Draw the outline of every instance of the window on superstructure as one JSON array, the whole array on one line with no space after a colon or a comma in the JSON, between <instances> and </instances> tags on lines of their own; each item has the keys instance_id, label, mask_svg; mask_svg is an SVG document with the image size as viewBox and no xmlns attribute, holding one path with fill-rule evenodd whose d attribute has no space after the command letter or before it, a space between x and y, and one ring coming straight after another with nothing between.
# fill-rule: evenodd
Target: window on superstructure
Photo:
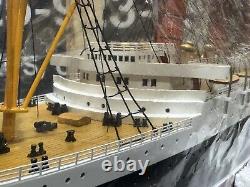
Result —
<instances>
[{"instance_id":1,"label":"window on superstructure","mask_svg":"<svg viewBox=\"0 0 250 187\"><path fill-rule=\"evenodd\" d=\"M151 79L151 87L156 87L156 81L157 83L156 79Z\"/></svg>"},{"instance_id":2,"label":"window on superstructure","mask_svg":"<svg viewBox=\"0 0 250 187\"><path fill-rule=\"evenodd\" d=\"M151 55L148 55L148 62L151 62Z\"/></svg>"},{"instance_id":3,"label":"window on superstructure","mask_svg":"<svg viewBox=\"0 0 250 187\"><path fill-rule=\"evenodd\" d=\"M117 61L117 56L115 54L113 57L114 61Z\"/></svg>"},{"instance_id":4,"label":"window on superstructure","mask_svg":"<svg viewBox=\"0 0 250 187\"><path fill-rule=\"evenodd\" d=\"M90 59L90 55L88 54L87 53L87 58Z\"/></svg>"},{"instance_id":5,"label":"window on superstructure","mask_svg":"<svg viewBox=\"0 0 250 187\"><path fill-rule=\"evenodd\" d=\"M117 84L121 84L121 77L117 77L116 80Z\"/></svg>"},{"instance_id":6,"label":"window on superstructure","mask_svg":"<svg viewBox=\"0 0 250 187\"><path fill-rule=\"evenodd\" d=\"M123 56L119 56L119 61L123 61Z\"/></svg>"},{"instance_id":7,"label":"window on superstructure","mask_svg":"<svg viewBox=\"0 0 250 187\"><path fill-rule=\"evenodd\" d=\"M144 86L148 86L148 79L143 79L142 82L143 87Z\"/></svg>"},{"instance_id":8,"label":"window on superstructure","mask_svg":"<svg viewBox=\"0 0 250 187\"><path fill-rule=\"evenodd\" d=\"M86 73L86 80L89 80L89 73Z\"/></svg>"},{"instance_id":9,"label":"window on superstructure","mask_svg":"<svg viewBox=\"0 0 250 187\"><path fill-rule=\"evenodd\" d=\"M105 60L106 59L106 55L103 55L103 59Z\"/></svg>"},{"instance_id":10,"label":"window on superstructure","mask_svg":"<svg viewBox=\"0 0 250 187\"><path fill-rule=\"evenodd\" d=\"M131 56L131 62L135 62L135 56Z\"/></svg>"},{"instance_id":11,"label":"window on superstructure","mask_svg":"<svg viewBox=\"0 0 250 187\"><path fill-rule=\"evenodd\" d=\"M95 55L95 59L98 59L98 55L96 53Z\"/></svg>"},{"instance_id":12,"label":"window on superstructure","mask_svg":"<svg viewBox=\"0 0 250 187\"><path fill-rule=\"evenodd\" d=\"M83 79L87 78L86 77L85 71L83 74Z\"/></svg>"},{"instance_id":13,"label":"window on superstructure","mask_svg":"<svg viewBox=\"0 0 250 187\"><path fill-rule=\"evenodd\" d=\"M129 62L129 56L125 56L125 62Z\"/></svg>"},{"instance_id":14,"label":"window on superstructure","mask_svg":"<svg viewBox=\"0 0 250 187\"><path fill-rule=\"evenodd\" d=\"M129 78L125 77L127 78L124 78L124 83L125 85L129 85Z\"/></svg>"}]
</instances>

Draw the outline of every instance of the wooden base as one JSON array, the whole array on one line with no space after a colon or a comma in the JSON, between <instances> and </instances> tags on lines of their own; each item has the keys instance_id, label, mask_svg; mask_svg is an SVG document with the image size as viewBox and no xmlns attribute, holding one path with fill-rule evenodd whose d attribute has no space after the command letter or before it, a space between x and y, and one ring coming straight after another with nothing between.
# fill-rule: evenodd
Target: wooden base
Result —
<instances>
[{"instance_id":1,"label":"wooden base","mask_svg":"<svg viewBox=\"0 0 250 187\"><path fill-rule=\"evenodd\" d=\"M97 121L93 121L88 125L80 127L75 127L63 124L58 123L58 128L52 131L45 133L37 133L33 125L35 121L40 121L44 120L46 121L57 122L57 116L52 116L50 112L46 110L47 105L44 104L39 106L39 118L37 118L36 107L30 109L29 113L17 114L16 119L16 136L15 141L9 144L10 152L6 154L0 155L0 170L16 167L21 165L30 164L30 159L26 157L30 151L31 144L37 144L40 142L44 142L44 147L47 152L47 155L51 158L61 156L103 144L117 140L116 134L114 128L109 128L107 132L107 127L102 126L102 123ZM119 134L121 138L124 138L138 134L138 130L131 125L123 125L118 128ZM65 143L66 131L72 129L76 131L75 136L77 141L73 143ZM152 128L139 128L143 132L150 130ZM0 114L0 121L2 118L2 114ZM38 157L39 162L42 157Z\"/></svg>"}]
</instances>

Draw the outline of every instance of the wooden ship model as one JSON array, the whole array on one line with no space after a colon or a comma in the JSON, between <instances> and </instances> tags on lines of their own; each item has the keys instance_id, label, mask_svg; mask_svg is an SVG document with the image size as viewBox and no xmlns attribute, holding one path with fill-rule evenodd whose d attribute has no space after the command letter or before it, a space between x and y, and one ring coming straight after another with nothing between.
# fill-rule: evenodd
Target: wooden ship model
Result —
<instances>
[{"instance_id":1,"label":"wooden ship model","mask_svg":"<svg viewBox=\"0 0 250 187\"><path fill-rule=\"evenodd\" d=\"M0 133L0 185L5 186L31 187L68 186L95 186L103 184L129 174L129 170L117 173L113 171L106 172L101 169L102 162L107 159L112 161L116 155L123 161L136 160L149 161L149 165L153 165L198 145L241 121L247 120L250 112L250 94L247 60L250 55L246 52L221 58L216 56L215 45L209 44L204 45L203 54L199 53L198 46L192 42L181 43L179 39L184 33L174 32L176 37L166 37L159 29L155 36L155 40L146 42L108 42L105 37L95 13L94 6L90 0L80 0L72 3L39 71L25 99L18 103L19 72L24 20L27 0L8 0L7 5L7 71L4 102L0 108L2 124L2 133ZM53 54L76 8L79 14L86 40L87 48L68 54ZM35 91L50 61L52 66L61 66L66 67L66 77L54 75L53 92L45 95L34 96ZM164 30L171 30L166 17L160 17L158 21L164 23ZM171 21L179 24L179 17L184 15L176 15ZM89 32L96 38L94 42L89 39ZM39 103L39 121L37 117L36 106ZM166 10L174 14L171 9Z\"/></svg>"}]
</instances>

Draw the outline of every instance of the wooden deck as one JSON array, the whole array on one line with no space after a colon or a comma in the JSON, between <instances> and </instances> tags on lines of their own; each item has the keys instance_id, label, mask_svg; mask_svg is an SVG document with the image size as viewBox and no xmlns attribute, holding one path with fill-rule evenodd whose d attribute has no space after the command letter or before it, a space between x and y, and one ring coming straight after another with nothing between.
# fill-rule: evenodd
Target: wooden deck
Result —
<instances>
[{"instance_id":1,"label":"wooden deck","mask_svg":"<svg viewBox=\"0 0 250 187\"><path fill-rule=\"evenodd\" d=\"M11 150L10 153L0 155L0 170L4 170L22 165L29 164L31 160L27 156L30 151L30 144L37 144L40 142L44 142L44 147L47 152L49 158L60 156L79 151L99 145L111 142L117 140L114 128L109 128L107 133L107 127L103 127L101 123L102 122L94 121L89 125L80 127L75 127L64 124L58 124L58 128L52 131L45 133L37 133L33 125L35 121L39 121L44 120L46 121L57 122L57 116L52 116L50 112L46 110L47 105L43 104L39 106L39 120L37 117L36 107L30 108L29 113L17 114L16 127L16 137L15 142L10 143L9 146ZM123 138L138 134L138 130L131 125L123 125L118 128L120 137ZM73 143L65 143L66 131L73 128L76 132L75 136L77 141ZM140 128L142 132L152 129L150 128ZM0 123L2 123L2 114L0 114ZM40 161L42 157L38 157L38 161Z\"/></svg>"}]
</instances>

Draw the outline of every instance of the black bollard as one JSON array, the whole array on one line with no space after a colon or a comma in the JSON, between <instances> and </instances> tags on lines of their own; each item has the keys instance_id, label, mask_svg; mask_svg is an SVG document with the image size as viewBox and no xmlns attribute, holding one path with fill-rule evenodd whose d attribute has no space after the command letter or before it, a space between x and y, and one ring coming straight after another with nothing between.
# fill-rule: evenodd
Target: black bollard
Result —
<instances>
[{"instance_id":1,"label":"black bollard","mask_svg":"<svg viewBox=\"0 0 250 187\"><path fill-rule=\"evenodd\" d=\"M37 154L38 156L46 154L46 150L45 152L44 148L43 144L44 146L43 142L39 142L41 143L38 143L39 150Z\"/></svg>"},{"instance_id":2,"label":"black bollard","mask_svg":"<svg viewBox=\"0 0 250 187\"><path fill-rule=\"evenodd\" d=\"M115 123L116 126L118 127L122 125L122 122L121 113L117 113Z\"/></svg>"},{"instance_id":3,"label":"black bollard","mask_svg":"<svg viewBox=\"0 0 250 187\"><path fill-rule=\"evenodd\" d=\"M31 151L28 155L27 157L31 157L30 158L38 156L38 154L36 150L37 145L36 144L32 144L31 147Z\"/></svg>"},{"instance_id":4,"label":"black bollard","mask_svg":"<svg viewBox=\"0 0 250 187\"><path fill-rule=\"evenodd\" d=\"M140 118L136 118L134 122L134 127L140 127L141 126L141 122Z\"/></svg>"},{"instance_id":5,"label":"black bollard","mask_svg":"<svg viewBox=\"0 0 250 187\"><path fill-rule=\"evenodd\" d=\"M52 111L52 115L60 115L61 114L61 110L60 103L54 103L54 106Z\"/></svg>"},{"instance_id":6,"label":"black bollard","mask_svg":"<svg viewBox=\"0 0 250 187\"><path fill-rule=\"evenodd\" d=\"M65 131L67 132L67 136L65 140L67 142L75 142L76 140L75 136L74 138L75 130L67 130L69 131Z\"/></svg>"},{"instance_id":7,"label":"black bollard","mask_svg":"<svg viewBox=\"0 0 250 187\"><path fill-rule=\"evenodd\" d=\"M39 168L37 162L37 158L31 158L30 162L31 160L31 170L30 168L29 173L31 173L39 171Z\"/></svg>"},{"instance_id":8,"label":"black bollard","mask_svg":"<svg viewBox=\"0 0 250 187\"><path fill-rule=\"evenodd\" d=\"M46 155L42 156L42 170L49 169L48 157L49 156Z\"/></svg>"},{"instance_id":9,"label":"black bollard","mask_svg":"<svg viewBox=\"0 0 250 187\"><path fill-rule=\"evenodd\" d=\"M1 131L0 133L0 154L2 154L10 152L10 149L7 145L7 140L5 138L3 133Z\"/></svg>"},{"instance_id":10,"label":"black bollard","mask_svg":"<svg viewBox=\"0 0 250 187\"><path fill-rule=\"evenodd\" d=\"M66 104L62 104L61 107L61 113L65 113L69 111L67 105Z\"/></svg>"}]
</instances>

